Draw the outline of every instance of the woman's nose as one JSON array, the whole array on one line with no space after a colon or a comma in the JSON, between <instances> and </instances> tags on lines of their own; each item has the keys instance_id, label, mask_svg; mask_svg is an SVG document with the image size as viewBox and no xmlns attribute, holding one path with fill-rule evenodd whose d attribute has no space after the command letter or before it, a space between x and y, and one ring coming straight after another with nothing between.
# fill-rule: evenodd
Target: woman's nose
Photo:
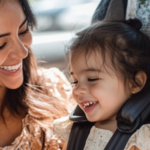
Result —
<instances>
[{"instance_id":1,"label":"woman's nose","mask_svg":"<svg viewBox=\"0 0 150 150\"><path fill-rule=\"evenodd\" d=\"M24 45L20 39L18 39L14 41L11 48L11 53L10 51L9 57L14 58L23 59L27 57L28 55L28 50Z\"/></svg>"}]
</instances>

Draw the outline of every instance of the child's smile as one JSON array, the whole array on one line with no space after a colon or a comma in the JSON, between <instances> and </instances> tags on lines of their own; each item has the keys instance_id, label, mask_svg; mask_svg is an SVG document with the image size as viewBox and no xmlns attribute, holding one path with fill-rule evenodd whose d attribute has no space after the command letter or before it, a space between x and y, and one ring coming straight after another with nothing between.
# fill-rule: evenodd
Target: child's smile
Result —
<instances>
[{"instance_id":1,"label":"child's smile","mask_svg":"<svg viewBox=\"0 0 150 150\"><path fill-rule=\"evenodd\" d=\"M82 108L86 113L90 113L96 106L98 103L98 101L84 101L80 103L80 105Z\"/></svg>"},{"instance_id":2,"label":"child's smile","mask_svg":"<svg viewBox=\"0 0 150 150\"><path fill-rule=\"evenodd\" d=\"M74 55L71 59L70 63L71 69L71 75L73 87L73 96L76 101L81 108L85 113L88 120L92 122L101 121L113 118L117 113L120 108L129 97L131 93L127 93L125 89L124 83L123 80L118 77L109 60L109 58L106 59L105 65L104 65L101 57L100 54L92 53L89 57L89 54L86 60L85 55L86 54Z\"/></svg>"}]
</instances>

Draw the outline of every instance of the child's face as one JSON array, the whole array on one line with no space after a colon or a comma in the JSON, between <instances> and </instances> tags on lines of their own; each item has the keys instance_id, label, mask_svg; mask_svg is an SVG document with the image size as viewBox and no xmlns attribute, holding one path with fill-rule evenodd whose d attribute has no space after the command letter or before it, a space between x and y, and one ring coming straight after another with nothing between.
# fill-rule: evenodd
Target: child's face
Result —
<instances>
[{"instance_id":1,"label":"child's face","mask_svg":"<svg viewBox=\"0 0 150 150\"><path fill-rule=\"evenodd\" d=\"M70 61L71 72L71 76L73 84L73 91L72 93L74 98L78 104L85 113L88 120L92 122L108 120L114 119L118 111L127 99L130 97L131 93L127 91L123 81L116 75L116 73L113 68L109 59L110 58L106 58L106 64L108 64L104 66L103 63L101 56L98 54L92 53L88 59L85 59L85 54L81 54L75 57L72 57Z\"/></svg>"}]
</instances>

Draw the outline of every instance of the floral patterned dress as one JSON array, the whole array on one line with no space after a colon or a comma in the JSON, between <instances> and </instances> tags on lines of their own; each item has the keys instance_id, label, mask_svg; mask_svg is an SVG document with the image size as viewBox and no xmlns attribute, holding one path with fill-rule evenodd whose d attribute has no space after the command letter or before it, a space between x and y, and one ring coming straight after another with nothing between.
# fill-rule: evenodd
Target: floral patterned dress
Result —
<instances>
[{"instance_id":1,"label":"floral patterned dress","mask_svg":"<svg viewBox=\"0 0 150 150\"><path fill-rule=\"evenodd\" d=\"M41 127L38 123L35 123L29 112L23 120L22 119L23 128L21 133L14 141L14 142L9 145L5 147L0 147L0 150L60 150L63 146L63 140L62 140L57 136L53 134L52 128L45 128ZM47 87L51 92L53 97L59 98L63 101L66 101L70 99L71 91L71 87L68 81L62 72L60 71L56 68L52 68L50 69L43 69L42 72L45 76L47 79L46 81ZM41 71L39 71L39 75L41 72Z\"/></svg>"}]
</instances>

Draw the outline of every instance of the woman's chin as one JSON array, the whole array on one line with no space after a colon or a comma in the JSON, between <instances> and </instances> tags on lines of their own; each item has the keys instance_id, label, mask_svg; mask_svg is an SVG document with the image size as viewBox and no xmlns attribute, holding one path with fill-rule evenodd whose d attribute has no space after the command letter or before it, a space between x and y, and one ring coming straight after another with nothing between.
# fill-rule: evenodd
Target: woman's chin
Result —
<instances>
[{"instance_id":1,"label":"woman's chin","mask_svg":"<svg viewBox=\"0 0 150 150\"><path fill-rule=\"evenodd\" d=\"M16 82L12 84L7 85L6 87L9 89L10 89L14 90L19 88L19 86L20 88L23 83L23 81L18 82L20 81Z\"/></svg>"},{"instance_id":2,"label":"woman's chin","mask_svg":"<svg viewBox=\"0 0 150 150\"><path fill-rule=\"evenodd\" d=\"M19 88L20 86L21 88L22 83L21 85L13 87L9 87L8 89L15 90Z\"/></svg>"}]
</instances>

